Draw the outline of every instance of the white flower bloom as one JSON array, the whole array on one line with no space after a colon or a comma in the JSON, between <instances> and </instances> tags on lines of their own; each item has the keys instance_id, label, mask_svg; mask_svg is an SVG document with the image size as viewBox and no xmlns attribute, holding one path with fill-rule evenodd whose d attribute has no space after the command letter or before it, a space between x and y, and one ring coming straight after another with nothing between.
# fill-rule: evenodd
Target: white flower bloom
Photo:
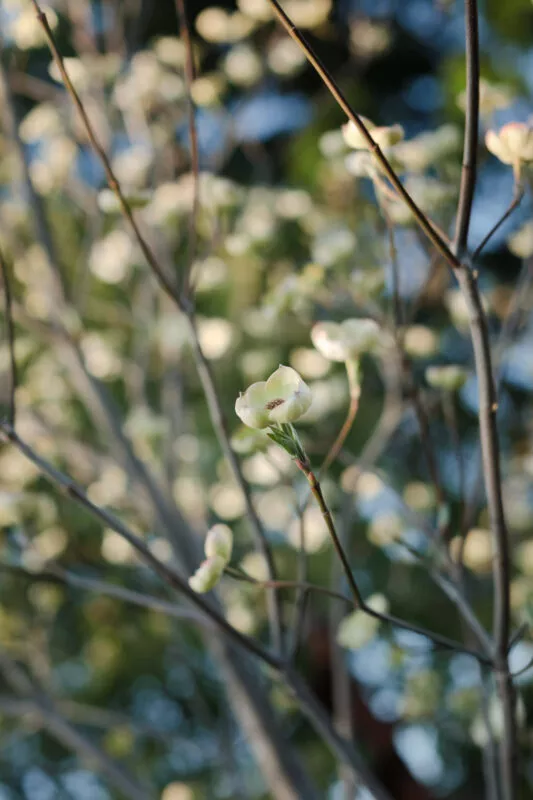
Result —
<instances>
[{"instance_id":1,"label":"white flower bloom","mask_svg":"<svg viewBox=\"0 0 533 800\"><path fill-rule=\"evenodd\" d=\"M497 157L502 163L516 166L523 162L533 161L533 126L528 123L512 122L503 126L498 133L494 130L490 130L486 133L485 142L487 149Z\"/></svg>"},{"instance_id":2,"label":"white flower bloom","mask_svg":"<svg viewBox=\"0 0 533 800\"><path fill-rule=\"evenodd\" d=\"M215 557L222 558L227 565L231 557L233 542L233 535L231 530L227 525L221 524L216 524L208 531L205 542L204 547L205 554L208 559Z\"/></svg>"},{"instance_id":3,"label":"white flower bloom","mask_svg":"<svg viewBox=\"0 0 533 800\"><path fill-rule=\"evenodd\" d=\"M380 148L385 149L389 148L403 140L404 136L404 131L401 125L384 126L382 127L375 126L372 121L364 117L360 116L360 118L371 135L374 141ZM369 150L370 148L368 143L352 120L342 126L342 131L345 142L350 147L357 150Z\"/></svg>"},{"instance_id":4,"label":"white flower bloom","mask_svg":"<svg viewBox=\"0 0 533 800\"><path fill-rule=\"evenodd\" d=\"M425 373L426 381L432 388L441 389L448 391L457 391L464 385L468 377L468 371L461 367L456 365L448 365L444 366L432 366L427 368Z\"/></svg>"},{"instance_id":5,"label":"white flower bloom","mask_svg":"<svg viewBox=\"0 0 533 800\"><path fill-rule=\"evenodd\" d=\"M219 581L221 577L227 562L221 557L215 555L203 561L194 574L190 577L188 582L191 589L198 593L205 593L214 588Z\"/></svg>"},{"instance_id":6,"label":"white flower bloom","mask_svg":"<svg viewBox=\"0 0 533 800\"><path fill-rule=\"evenodd\" d=\"M331 361L345 362L359 358L362 353L375 350L382 337L382 332L378 324L373 319L348 319L339 324L331 322L321 322L316 324L311 331L311 338L314 345L321 354Z\"/></svg>"},{"instance_id":7,"label":"white flower bloom","mask_svg":"<svg viewBox=\"0 0 533 800\"><path fill-rule=\"evenodd\" d=\"M270 376L266 382L258 382L253 384L242 394L236 400L235 409L236 413L243 422L250 427L261 429L277 424L294 422L306 412L311 404L312 398L310 389L295 370L289 367L280 365L278 369Z\"/></svg>"}]
</instances>

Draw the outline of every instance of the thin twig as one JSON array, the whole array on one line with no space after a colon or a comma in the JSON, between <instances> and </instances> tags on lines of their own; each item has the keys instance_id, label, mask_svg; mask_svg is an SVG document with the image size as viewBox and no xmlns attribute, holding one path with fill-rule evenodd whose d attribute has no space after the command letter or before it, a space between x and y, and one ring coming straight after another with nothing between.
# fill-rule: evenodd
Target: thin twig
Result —
<instances>
[{"instance_id":1,"label":"thin twig","mask_svg":"<svg viewBox=\"0 0 533 800\"><path fill-rule=\"evenodd\" d=\"M150 800L151 793L141 786L121 767L112 760L100 747L90 740L58 712L51 698L43 695L43 691L37 688L22 669L4 650L0 655L0 669L6 681L17 695L21 695L31 701L33 711L41 720L48 732L68 749L76 753L79 757L97 765L98 770L109 779L110 783L119 791L132 800Z\"/></svg>"},{"instance_id":2,"label":"thin twig","mask_svg":"<svg viewBox=\"0 0 533 800\"><path fill-rule=\"evenodd\" d=\"M524 187L520 184L515 183L512 199L507 209L489 231L475 250L472 255L471 259L473 264L477 260L481 253L492 237L498 230L501 226L511 215L519 205L524 195Z\"/></svg>"},{"instance_id":3,"label":"thin twig","mask_svg":"<svg viewBox=\"0 0 533 800\"><path fill-rule=\"evenodd\" d=\"M352 361L347 361L345 364L348 380L350 401L346 418L335 440L320 467L319 474L321 478L336 460L351 430L358 411L361 391L361 384L359 376L360 369L358 365Z\"/></svg>"},{"instance_id":4,"label":"thin twig","mask_svg":"<svg viewBox=\"0 0 533 800\"><path fill-rule=\"evenodd\" d=\"M310 485L312 493L320 509L336 552L341 563L351 591L355 608L378 620L415 633L428 638L440 647L454 651L467 653L487 664L492 663L490 658L461 644L435 633L415 624L407 622L390 614L378 612L365 603L348 561L346 553L337 533L331 513L324 499L320 484L309 465L304 462L296 461L297 465L306 477ZM318 587L314 585L306 585L309 590L316 590L346 601L345 597L324 587ZM296 588L293 582L276 582L276 586Z\"/></svg>"},{"instance_id":5,"label":"thin twig","mask_svg":"<svg viewBox=\"0 0 533 800\"><path fill-rule=\"evenodd\" d=\"M288 685L295 697L299 700L301 709L332 750L343 754L343 762L350 767L355 778L361 780L376 800L393 800L387 789L383 787L361 756L359 752L355 750L351 743L338 734L331 724L329 715L310 690L301 677L292 668L286 668L284 675Z\"/></svg>"},{"instance_id":6,"label":"thin twig","mask_svg":"<svg viewBox=\"0 0 533 800\"><path fill-rule=\"evenodd\" d=\"M197 221L199 210L200 192L199 169L199 152L197 131L195 117L195 106L192 96L191 91L195 76L194 56L190 32L184 0L175 0L176 9L179 26L180 36L185 48L185 58L184 73L187 104L188 130L192 176L193 180L192 206L189 221L188 252L186 264L183 271L181 295L186 300L191 300L194 292L191 283L191 272L196 252L197 240Z\"/></svg>"},{"instance_id":7,"label":"thin twig","mask_svg":"<svg viewBox=\"0 0 533 800\"><path fill-rule=\"evenodd\" d=\"M324 83L341 108L357 128L391 184L410 210L418 224L451 268L455 270L461 267L460 262L407 191L386 157L376 143L360 117L351 107L333 78L289 17L282 8L277 0L268 0L275 14L289 35L300 47L305 54L307 59L317 72Z\"/></svg>"},{"instance_id":8,"label":"thin twig","mask_svg":"<svg viewBox=\"0 0 533 800\"><path fill-rule=\"evenodd\" d=\"M273 555L262 523L253 504L249 485L244 476L238 459L231 445L227 421L220 400L215 384L211 367L202 350L194 317L192 313L187 313L185 317L189 326L190 338L197 369L207 403L212 424L220 447L231 469L244 499L247 515L250 521L256 544L266 563L269 580L275 580L275 567ZM272 642L276 651L280 652L282 643L281 628L281 610L276 591L272 590L267 596L268 612Z\"/></svg>"},{"instance_id":9,"label":"thin twig","mask_svg":"<svg viewBox=\"0 0 533 800\"><path fill-rule=\"evenodd\" d=\"M47 564L45 569L41 573L29 572L19 567L0 562L0 570L7 570L12 573L18 574L29 580L58 582L65 585L85 590L106 596L113 597L120 601L133 604L143 608L163 613L181 620L192 621L198 624L211 624L206 616L188 608L184 608L160 598L145 594L104 581L79 575L54 564Z\"/></svg>"},{"instance_id":10,"label":"thin twig","mask_svg":"<svg viewBox=\"0 0 533 800\"><path fill-rule=\"evenodd\" d=\"M103 166L109 186L117 197L122 213L128 222L139 245L150 267L163 289L180 310L185 312L185 318L189 324L189 330L195 362L206 398L213 426L223 452L234 474L245 501L247 512L258 547L266 561L270 577L275 577L273 556L261 522L252 504L249 486L243 475L239 462L231 446L226 421L214 382L210 367L201 347L190 301L180 296L178 288L170 281L154 253L143 236L121 187L114 173L108 157L97 136L83 104L68 75L45 14L41 10L37 0L32 0L39 21L47 38L48 44L61 75L66 88L82 120L92 147ZM268 600L268 611L272 639L277 650L281 648L281 615L277 598L273 592Z\"/></svg>"},{"instance_id":11,"label":"thin twig","mask_svg":"<svg viewBox=\"0 0 533 800\"><path fill-rule=\"evenodd\" d=\"M145 543L118 518L111 512L98 506L90 501L83 489L74 481L40 457L7 423L0 423L0 433L18 449L24 456L38 467L42 474L55 484L102 522L127 540L137 552L144 562L150 566L167 584L184 596L198 609L209 617L226 636L276 670L280 669L281 661L252 639L241 634L227 622L227 620L204 599L190 588L186 580L156 557Z\"/></svg>"},{"instance_id":12,"label":"thin twig","mask_svg":"<svg viewBox=\"0 0 533 800\"><path fill-rule=\"evenodd\" d=\"M37 0L31 0L33 6L66 89L82 121L92 148L102 164L108 185L117 198L122 213L128 222L145 258L161 286L171 299L181 307L182 305L178 290L162 269L160 264L153 251L143 235L127 200L115 175L109 158L91 122L83 104L65 68L63 58L57 46L54 35L48 22L46 15L41 9Z\"/></svg>"},{"instance_id":13,"label":"thin twig","mask_svg":"<svg viewBox=\"0 0 533 800\"><path fill-rule=\"evenodd\" d=\"M12 309L12 298L7 266L1 247L0 249L0 273L2 277L2 281L4 293L4 307L6 334L9 357L10 371L8 407L8 414L7 419L10 425L14 428L16 419L16 403L15 398L18 381L17 374L17 367L15 353L15 333Z\"/></svg>"},{"instance_id":14,"label":"thin twig","mask_svg":"<svg viewBox=\"0 0 533 800\"><path fill-rule=\"evenodd\" d=\"M466 111L463 156L459 197L454 240L452 248L456 255L461 259L466 249L472 210L472 206L476 183L477 163L477 154L479 134L479 93L480 71L477 0L465 0L465 18L466 40L465 52L466 58Z\"/></svg>"}]
</instances>

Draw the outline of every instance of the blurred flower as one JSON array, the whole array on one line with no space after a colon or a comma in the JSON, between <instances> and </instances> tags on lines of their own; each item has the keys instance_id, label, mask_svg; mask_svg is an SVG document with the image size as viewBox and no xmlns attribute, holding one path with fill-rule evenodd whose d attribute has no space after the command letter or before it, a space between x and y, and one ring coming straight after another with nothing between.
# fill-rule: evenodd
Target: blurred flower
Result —
<instances>
[{"instance_id":1,"label":"blurred flower","mask_svg":"<svg viewBox=\"0 0 533 800\"><path fill-rule=\"evenodd\" d=\"M360 115L360 118L371 135L375 143L382 149L386 149L391 147L404 139L404 132L403 127L397 124L390 126L377 126L370 120ZM342 126L342 133L345 141L348 146L354 149L361 150L370 150L370 145L352 120Z\"/></svg>"},{"instance_id":2,"label":"blurred flower","mask_svg":"<svg viewBox=\"0 0 533 800\"><path fill-rule=\"evenodd\" d=\"M223 66L225 72L230 81L234 84L239 86L248 87L252 86L260 80L263 70L261 59L255 50L249 44L239 44L231 49L224 59Z\"/></svg>"},{"instance_id":3,"label":"blurred flower","mask_svg":"<svg viewBox=\"0 0 533 800\"><path fill-rule=\"evenodd\" d=\"M463 553L463 561L466 566L476 573L487 573L492 569L493 549L492 536L490 531L485 529L477 528L469 531L466 536ZM460 537L456 537L450 541L450 553L455 560L461 549L461 541Z\"/></svg>"},{"instance_id":4,"label":"blurred flower","mask_svg":"<svg viewBox=\"0 0 533 800\"><path fill-rule=\"evenodd\" d=\"M468 371L461 366L453 365L447 365L443 366L431 366L426 369L425 376L427 383L433 388L440 389L453 392L459 390L465 383L468 377Z\"/></svg>"},{"instance_id":5,"label":"blurred flower","mask_svg":"<svg viewBox=\"0 0 533 800\"><path fill-rule=\"evenodd\" d=\"M243 455L248 455L252 453L265 451L270 443L268 437L262 431L250 428L246 426L241 426L231 438L232 449L237 453Z\"/></svg>"},{"instance_id":6,"label":"blurred flower","mask_svg":"<svg viewBox=\"0 0 533 800\"><path fill-rule=\"evenodd\" d=\"M380 620L367 614L361 610L356 610L342 620L337 631L337 641L340 646L350 649L357 649L363 646L369 642L375 637L380 625ZM365 602L370 608L379 613L386 613L388 609L389 605L385 596L381 594L374 594Z\"/></svg>"},{"instance_id":7,"label":"blurred flower","mask_svg":"<svg viewBox=\"0 0 533 800\"><path fill-rule=\"evenodd\" d=\"M102 239L94 243L89 258L90 271L100 280L108 284L118 284L127 277L130 271L134 254L134 248L130 236L123 229L114 229Z\"/></svg>"},{"instance_id":8,"label":"blurred flower","mask_svg":"<svg viewBox=\"0 0 533 800\"><path fill-rule=\"evenodd\" d=\"M504 84L493 84L481 77L479 84L479 110L481 116L489 116L496 111L504 108L510 105L514 98L515 94L511 87ZM465 111L466 107L466 91L462 91L457 98L457 104L460 109Z\"/></svg>"},{"instance_id":9,"label":"blurred flower","mask_svg":"<svg viewBox=\"0 0 533 800\"><path fill-rule=\"evenodd\" d=\"M370 542L378 547L386 547L399 541L403 530L402 522L398 514L392 511L383 511L378 513L373 517L367 530L367 537Z\"/></svg>"},{"instance_id":10,"label":"blurred flower","mask_svg":"<svg viewBox=\"0 0 533 800\"><path fill-rule=\"evenodd\" d=\"M348 319L339 324L331 322L319 322L312 328L311 335L312 342L319 352L326 358L333 361L344 362L358 359L362 353L374 351L383 339L383 332L377 323L371 319Z\"/></svg>"},{"instance_id":11,"label":"blurred flower","mask_svg":"<svg viewBox=\"0 0 533 800\"><path fill-rule=\"evenodd\" d=\"M444 184L436 178L419 175L410 175L405 182L405 188L422 210L427 213L439 210L454 198L456 191L454 187ZM409 208L400 197L387 198L387 212L392 222L399 225L410 225L414 219Z\"/></svg>"},{"instance_id":12,"label":"blurred flower","mask_svg":"<svg viewBox=\"0 0 533 800\"><path fill-rule=\"evenodd\" d=\"M533 160L533 127L530 123L512 122L503 126L498 132L490 130L486 133L485 142L487 149L497 157L502 163L511 165L517 170L520 166L522 162L528 162Z\"/></svg>"},{"instance_id":13,"label":"blurred flower","mask_svg":"<svg viewBox=\"0 0 533 800\"><path fill-rule=\"evenodd\" d=\"M154 157L154 152L152 148L145 145L138 144L124 149L115 156L112 161L112 166L116 176L122 188L126 191L130 188L141 188L144 184L149 170L152 165Z\"/></svg>"},{"instance_id":14,"label":"blurred flower","mask_svg":"<svg viewBox=\"0 0 533 800\"><path fill-rule=\"evenodd\" d=\"M60 115L56 107L51 103L46 102L36 106L26 114L20 125L19 130L20 135L23 141L27 143L31 143L59 135L63 133L63 127Z\"/></svg>"},{"instance_id":15,"label":"blurred flower","mask_svg":"<svg viewBox=\"0 0 533 800\"><path fill-rule=\"evenodd\" d=\"M533 221L527 221L524 225L508 239L508 246L510 251L515 255L521 258L530 258L533 254Z\"/></svg>"},{"instance_id":16,"label":"blurred flower","mask_svg":"<svg viewBox=\"0 0 533 800\"><path fill-rule=\"evenodd\" d=\"M312 245L312 257L317 263L327 267L331 267L340 261L353 255L356 245L356 238L354 233L346 227L337 226L336 227L326 228L318 233Z\"/></svg>"},{"instance_id":17,"label":"blurred flower","mask_svg":"<svg viewBox=\"0 0 533 800\"><path fill-rule=\"evenodd\" d=\"M47 42L46 36L33 8L29 4L24 8L19 10L15 17L8 16L8 21L5 32L8 37L14 40L17 47L22 50L45 46ZM46 15L49 27L53 30L57 27L58 19L56 12L48 6L41 8Z\"/></svg>"},{"instance_id":18,"label":"blurred flower","mask_svg":"<svg viewBox=\"0 0 533 800\"><path fill-rule=\"evenodd\" d=\"M392 153L393 159L399 161L402 166L409 171L422 172L433 166L446 157L457 152L461 145L461 137L459 129L454 125L446 124L433 131L424 132L407 141L403 141L394 146Z\"/></svg>"},{"instance_id":19,"label":"blurred flower","mask_svg":"<svg viewBox=\"0 0 533 800\"><path fill-rule=\"evenodd\" d=\"M328 131L321 135L318 143L321 154L326 158L333 158L344 153L346 149L346 145L342 131L343 130L336 129Z\"/></svg>"},{"instance_id":20,"label":"blurred flower","mask_svg":"<svg viewBox=\"0 0 533 800\"><path fill-rule=\"evenodd\" d=\"M387 24L366 18L359 18L350 23L350 39L354 53L358 57L364 59L370 59L385 52L389 47L392 39L390 28Z\"/></svg>"},{"instance_id":21,"label":"blurred flower","mask_svg":"<svg viewBox=\"0 0 533 800\"><path fill-rule=\"evenodd\" d=\"M426 358L432 356L438 351L439 343L438 335L431 328L421 325L412 325L403 331L403 345L405 350L411 357Z\"/></svg>"},{"instance_id":22,"label":"blurred flower","mask_svg":"<svg viewBox=\"0 0 533 800\"><path fill-rule=\"evenodd\" d=\"M63 63L67 75L77 91L82 92L86 91L89 87L91 79L91 74L86 65L79 58L73 57L63 57ZM49 74L57 83L64 83L56 61L52 61L49 66Z\"/></svg>"},{"instance_id":23,"label":"blurred flower","mask_svg":"<svg viewBox=\"0 0 533 800\"><path fill-rule=\"evenodd\" d=\"M311 391L295 370L290 367L280 365L278 369L270 376L266 382L258 382L251 385L244 394L240 394L235 405L235 410L240 419L249 427L261 429L274 425L293 422L300 418L308 409L311 404L312 398Z\"/></svg>"},{"instance_id":24,"label":"blurred flower","mask_svg":"<svg viewBox=\"0 0 533 800\"><path fill-rule=\"evenodd\" d=\"M268 50L267 58L269 67L271 71L280 76L293 76L305 66L306 62L306 58L301 48L290 38L283 36L275 41Z\"/></svg>"},{"instance_id":25,"label":"blurred flower","mask_svg":"<svg viewBox=\"0 0 533 800\"><path fill-rule=\"evenodd\" d=\"M222 8L218 7L210 7L201 11L198 15L195 23L197 32L205 41L215 43L224 43L237 41L249 35L254 28L254 24L252 20L244 14L239 12L229 12Z\"/></svg>"},{"instance_id":26,"label":"blurred flower","mask_svg":"<svg viewBox=\"0 0 533 800\"><path fill-rule=\"evenodd\" d=\"M198 320L198 335L201 347L205 357L210 360L217 360L223 357L229 350L235 338L235 329L232 323L223 318L219 318L211 317Z\"/></svg>"},{"instance_id":27,"label":"blurred flower","mask_svg":"<svg viewBox=\"0 0 533 800\"><path fill-rule=\"evenodd\" d=\"M160 61L166 65L171 66L175 68L180 69L184 66L186 54L186 48L184 43L180 38L171 36L165 36L158 39L154 46L154 50Z\"/></svg>"},{"instance_id":28,"label":"blurred flower","mask_svg":"<svg viewBox=\"0 0 533 800\"><path fill-rule=\"evenodd\" d=\"M219 103L227 85L225 78L220 73L203 74L195 79L191 87L191 97L196 105L206 107L213 106Z\"/></svg>"}]
</instances>

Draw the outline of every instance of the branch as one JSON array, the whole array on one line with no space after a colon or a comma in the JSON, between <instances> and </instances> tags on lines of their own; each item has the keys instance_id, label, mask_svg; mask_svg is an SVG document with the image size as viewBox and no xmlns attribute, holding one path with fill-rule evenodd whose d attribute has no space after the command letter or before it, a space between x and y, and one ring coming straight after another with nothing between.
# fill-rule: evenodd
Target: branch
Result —
<instances>
[{"instance_id":1,"label":"branch","mask_svg":"<svg viewBox=\"0 0 533 800\"><path fill-rule=\"evenodd\" d=\"M452 269L456 270L461 267L460 261L452 252L426 215L421 210L407 191L388 160L374 140L358 114L353 110L341 91L336 82L289 17L284 11L277 0L268 0L275 14L291 38L297 43L328 89L346 115L355 125L365 140L369 149L399 196L404 201L422 230Z\"/></svg>"},{"instance_id":2,"label":"branch","mask_svg":"<svg viewBox=\"0 0 533 800\"><path fill-rule=\"evenodd\" d=\"M15 426L16 416L16 405L15 398L18 381L17 376L17 367L15 353L15 334L12 310L12 300L11 289L7 267L2 250L0 248L0 271L3 286L5 303L5 324L8 350L9 354L10 374L8 402L8 412L7 421L13 427Z\"/></svg>"},{"instance_id":3,"label":"branch","mask_svg":"<svg viewBox=\"0 0 533 800\"><path fill-rule=\"evenodd\" d=\"M181 308L182 303L177 289L162 269L157 258L142 233L129 204L113 171L110 160L96 133L83 104L65 68L64 62L45 14L41 9L37 0L31 0L33 6L48 43L49 47L66 89L82 121L92 148L102 164L109 187L115 195L123 215L129 224L146 260L161 286L169 297Z\"/></svg>"},{"instance_id":4,"label":"branch","mask_svg":"<svg viewBox=\"0 0 533 800\"><path fill-rule=\"evenodd\" d=\"M482 251L492 237L498 230L501 226L511 215L519 205L524 195L524 188L520 183L515 183L512 200L510 204L506 210L485 236L474 252L471 259L473 263L477 260Z\"/></svg>"},{"instance_id":5,"label":"branch","mask_svg":"<svg viewBox=\"0 0 533 800\"><path fill-rule=\"evenodd\" d=\"M191 89L195 76L194 58L190 33L184 0L175 0L176 11L178 17L180 36L185 48L185 67L184 71L187 102L187 107L189 143L191 154L191 169L193 177L193 190L192 207L189 222L188 252L187 261L183 272L182 295L187 301L191 300L192 289L191 284L191 271L196 251L197 237L197 221L199 209L199 156L198 139L195 118L195 105L192 98Z\"/></svg>"},{"instance_id":6,"label":"branch","mask_svg":"<svg viewBox=\"0 0 533 800\"><path fill-rule=\"evenodd\" d=\"M131 800L150 800L152 793L141 786L121 767L112 760L102 749L83 734L57 711L51 698L42 694L15 661L3 651L0 655L0 668L6 681L16 694L24 697L26 710L30 709L40 718L45 729L68 749L75 752L80 758L95 764L100 772L105 775L113 786ZM13 706L3 705L2 710L6 713L20 714L21 710L16 701Z\"/></svg>"},{"instance_id":7,"label":"branch","mask_svg":"<svg viewBox=\"0 0 533 800\"><path fill-rule=\"evenodd\" d=\"M69 477L62 473L43 459L6 423L0 423L0 433L9 441L29 460L37 466L41 473L104 524L114 530L131 544L143 561L147 564L172 588L188 599L192 604L212 621L226 636L277 671L281 668L281 661L256 642L240 633L228 623L226 619L203 598L192 590L185 579L155 556L141 538L134 533L117 517L111 512L98 506L91 502L82 488Z\"/></svg>"},{"instance_id":8,"label":"branch","mask_svg":"<svg viewBox=\"0 0 533 800\"><path fill-rule=\"evenodd\" d=\"M477 0L465 0L466 58L466 111L464 141L463 158L459 198L453 247L454 252L461 258L466 249L476 182L478 141L479 135L479 92L480 74Z\"/></svg>"},{"instance_id":9,"label":"branch","mask_svg":"<svg viewBox=\"0 0 533 800\"><path fill-rule=\"evenodd\" d=\"M518 756L516 735L515 700L508 662L508 646L510 634L510 569L509 536L506 524L503 505L499 446L496 419L498 404L493 374L489 334L487 322L475 276L470 270L462 269L457 271L457 278L467 303L478 385L480 437L481 441L483 471L491 528L494 540L495 554L493 561L494 601L493 633L494 637L494 659L498 692L502 703L504 727L501 745L501 755L504 791L504 800L514 800L516 793L517 760Z\"/></svg>"},{"instance_id":10,"label":"branch","mask_svg":"<svg viewBox=\"0 0 533 800\"><path fill-rule=\"evenodd\" d=\"M211 367L202 350L193 314L188 312L185 316L188 323L193 352L199 377L207 403L212 425L214 429L219 445L232 471L244 499L247 515L250 521L256 545L265 560L270 581L275 578L275 566L272 552L264 528L253 504L249 485L242 472L240 463L231 445L227 422L214 381ZM267 596L268 612L272 641L276 651L280 652L281 644L281 608L275 590L271 590Z\"/></svg>"},{"instance_id":11,"label":"branch","mask_svg":"<svg viewBox=\"0 0 533 800\"><path fill-rule=\"evenodd\" d=\"M170 283L157 258L144 238L112 168L109 159L94 130L83 104L68 75L45 14L41 10L37 0L31 0L66 88L81 118L94 151L102 163L109 186L116 196L123 214L130 226L135 238L160 285L180 311L184 311L191 337L195 362L206 398L213 426L222 450L232 470L243 495L257 546L265 559L270 577L274 577L274 562L265 532L252 503L250 489L244 477L238 460L231 446L227 426L209 364L203 353L198 336L190 302L181 297L177 288ZM276 596L273 592L268 601L269 618L272 639L278 651L281 645L281 614Z\"/></svg>"},{"instance_id":12,"label":"branch","mask_svg":"<svg viewBox=\"0 0 533 800\"><path fill-rule=\"evenodd\" d=\"M97 594L116 598L118 600L144 608L163 613L181 620L186 620L205 625L210 625L210 621L204 614L200 614L191 609L178 606L161 598L137 592L133 590L104 581L78 575L55 564L47 564L44 570L40 572L29 572L21 567L0 562L0 570L5 570L18 575L32 581L48 581L93 592Z\"/></svg>"}]
</instances>

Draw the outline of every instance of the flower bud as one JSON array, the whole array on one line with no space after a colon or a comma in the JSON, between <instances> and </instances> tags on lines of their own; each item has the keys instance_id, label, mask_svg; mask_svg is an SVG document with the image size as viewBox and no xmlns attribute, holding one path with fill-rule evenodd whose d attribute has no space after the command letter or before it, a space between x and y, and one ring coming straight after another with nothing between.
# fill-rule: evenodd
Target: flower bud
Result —
<instances>
[{"instance_id":1,"label":"flower bud","mask_svg":"<svg viewBox=\"0 0 533 800\"><path fill-rule=\"evenodd\" d=\"M227 565L231 557L233 542L233 535L231 530L227 525L221 524L217 524L210 529L207 534L204 546L205 555L209 559L216 556L222 558Z\"/></svg>"},{"instance_id":2,"label":"flower bud","mask_svg":"<svg viewBox=\"0 0 533 800\"><path fill-rule=\"evenodd\" d=\"M194 574L190 577L188 582L191 589L199 594L206 593L213 589L219 581L223 573L226 563L223 558L215 555L203 561Z\"/></svg>"}]
</instances>

